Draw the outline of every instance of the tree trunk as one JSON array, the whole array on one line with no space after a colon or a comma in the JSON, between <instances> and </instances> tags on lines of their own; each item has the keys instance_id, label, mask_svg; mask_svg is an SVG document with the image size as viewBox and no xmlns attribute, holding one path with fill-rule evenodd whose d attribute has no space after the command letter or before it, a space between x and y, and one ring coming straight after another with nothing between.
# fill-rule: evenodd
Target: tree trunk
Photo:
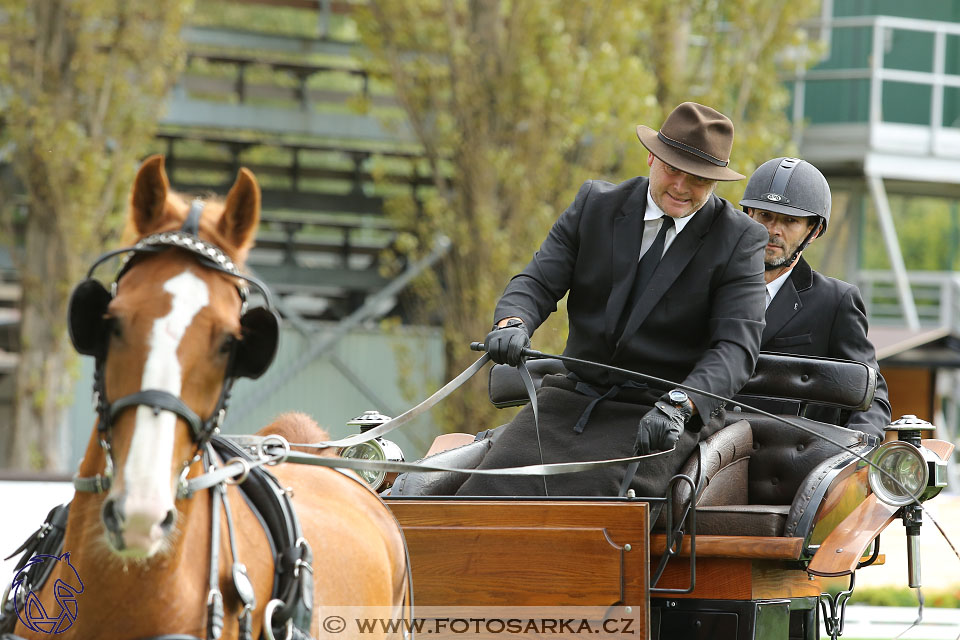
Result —
<instances>
[{"instance_id":1,"label":"tree trunk","mask_svg":"<svg viewBox=\"0 0 960 640\"><path fill-rule=\"evenodd\" d=\"M183 42L179 32L192 0L148 0L98 1L47 0L7 3L5 40L0 41L0 86L4 87L2 146L13 150L11 164L30 203L23 237L15 239L22 290L20 344L13 423L0 423L0 437L10 468L65 471L70 467L66 407L70 404L77 359L68 338L66 315L69 294L91 260L118 228L126 184L154 131L159 108L182 61ZM9 200L9 193L0 193L0 199Z\"/></svg>"},{"instance_id":2,"label":"tree trunk","mask_svg":"<svg viewBox=\"0 0 960 640\"><path fill-rule=\"evenodd\" d=\"M25 250L21 261L22 287L21 352L18 365L14 428L7 462L9 467L21 470L66 470L69 462L65 457L69 447L69 436L64 429L66 408L71 397L72 383L71 370L75 367L76 357L69 342L66 329L67 297L64 292L76 276L70 266L62 235L55 229L43 228L52 223L49 214L34 215L45 203L35 200L27 220Z\"/></svg>"}]
</instances>

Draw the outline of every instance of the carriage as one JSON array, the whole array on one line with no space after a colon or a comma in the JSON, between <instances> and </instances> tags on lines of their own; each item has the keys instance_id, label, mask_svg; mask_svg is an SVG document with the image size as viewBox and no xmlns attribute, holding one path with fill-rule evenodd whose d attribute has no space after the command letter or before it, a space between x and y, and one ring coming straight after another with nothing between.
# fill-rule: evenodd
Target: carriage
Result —
<instances>
[{"instance_id":1,"label":"carriage","mask_svg":"<svg viewBox=\"0 0 960 640\"><path fill-rule=\"evenodd\" d=\"M638 637L685 639L713 638L807 640L819 637L821 619L832 636L842 633L844 606L854 588L856 571L878 561L880 534L899 517L908 529L909 586L920 587L918 533L922 513L911 495L923 500L935 496L946 483L945 469L954 445L922 437L933 425L906 415L889 426L884 444L874 436L793 416L787 422L734 404L724 427L708 437L681 470L665 496L598 499L547 498L515 500L450 497L466 476L455 472L413 472L399 475L384 498L402 524L411 554L413 585L419 605L524 606L558 611L566 607L595 607L607 621L629 618ZM869 407L876 387L876 371L858 362L762 353L755 373L738 398L744 405L761 404L757 398L793 401L801 408L811 402L852 411ZM441 435L424 464L467 469L475 468L498 434L496 429L473 436ZM527 396L516 370L499 364L490 369L490 400L500 407L523 403ZM562 363L548 359L530 362L535 378L563 371ZM831 596L822 585L822 578L845 578L850 586ZM865 458L897 476L895 483L865 462Z\"/></svg>"},{"instance_id":2,"label":"carriage","mask_svg":"<svg viewBox=\"0 0 960 640\"><path fill-rule=\"evenodd\" d=\"M907 416L895 422L882 445L874 436L796 417L787 420L752 408L752 396L826 405L852 410L868 408L876 387L876 371L855 362L765 354L724 427L709 435L670 483L667 495L599 498L451 498L499 435L497 430L439 436L427 458L415 464L396 463L397 450L379 435L404 421L368 413L355 422L367 433L330 442L305 415L287 415L247 440L218 436L234 377L258 377L269 365L276 349L277 325L268 290L239 269L259 217L259 189L252 174L243 169L223 204L189 203L170 192L161 157L146 160L133 187L130 221L142 236L135 246L109 253L127 258L109 289L89 275L73 292L68 325L77 350L97 359L94 394L99 417L74 483L78 493L70 505L53 509L46 523L25 543L17 574L0 604L0 637L133 638L206 638L411 637L495 637L504 634L534 637L749 638L804 640L818 637L820 614L834 638L842 631L843 609L857 570L879 560L879 534L899 516L908 530L911 587L920 585L917 531L923 521L922 503L942 490L953 444L923 437L931 425ZM521 404L528 390L519 369L490 367L490 399L500 407ZM562 371L562 362L544 358L528 362L529 383ZM834 596L823 595L820 577L849 577L849 588ZM246 291L261 287L267 307L247 309ZM399 471L387 490L376 485ZM305 453L290 443L315 444Z\"/></svg>"}]
</instances>

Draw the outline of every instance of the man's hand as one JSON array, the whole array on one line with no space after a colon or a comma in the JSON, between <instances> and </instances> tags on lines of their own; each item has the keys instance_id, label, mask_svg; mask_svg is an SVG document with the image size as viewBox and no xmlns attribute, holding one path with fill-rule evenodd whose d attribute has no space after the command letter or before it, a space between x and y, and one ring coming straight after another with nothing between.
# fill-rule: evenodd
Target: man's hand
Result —
<instances>
[{"instance_id":1,"label":"man's hand","mask_svg":"<svg viewBox=\"0 0 960 640\"><path fill-rule=\"evenodd\" d=\"M522 361L522 351L531 344L525 326L520 322L513 326L495 327L487 336L485 342L485 349L494 362L516 366Z\"/></svg>"},{"instance_id":2,"label":"man's hand","mask_svg":"<svg viewBox=\"0 0 960 640\"><path fill-rule=\"evenodd\" d=\"M640 421L635 446L636 454L644 455L657 451L663 451L671 449L675 446L686 424L693 412L693 404L688 400L678 406L669 401L664 401L670 395L666 393Z\"/></svg>"}]
</instances>

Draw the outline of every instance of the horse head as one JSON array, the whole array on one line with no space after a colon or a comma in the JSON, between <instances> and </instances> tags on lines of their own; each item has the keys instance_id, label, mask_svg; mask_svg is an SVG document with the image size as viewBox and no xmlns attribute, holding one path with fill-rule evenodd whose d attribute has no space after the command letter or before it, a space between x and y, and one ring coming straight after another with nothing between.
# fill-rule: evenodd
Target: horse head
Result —
<instances>
[{"instance_id":1,"label":"horse head","mask_svg":"<svg viewBox=\"0 0 960 640\"><path fill-rule=\"evenodd\" d=\"M257 377L270 364L276 349L277 323L274 311L261 308L245 312L246 282L238 270L253 242L260 215L260 189L252 173L242 168L224 202L188 202L170 189L161 155L147 159L137 174L131 194L129 226L139 238L110 291L90 278L76 289L70 304L70 334L79 352L97 356L98 437L105 452L103 463L113 475L100 515L111 547L123 556L147 559L169 543L185 506L177 504L178 487L191 470L199 471L199 451L221 421L232 380L239 376Z\"/></svg>"}]
</instances>

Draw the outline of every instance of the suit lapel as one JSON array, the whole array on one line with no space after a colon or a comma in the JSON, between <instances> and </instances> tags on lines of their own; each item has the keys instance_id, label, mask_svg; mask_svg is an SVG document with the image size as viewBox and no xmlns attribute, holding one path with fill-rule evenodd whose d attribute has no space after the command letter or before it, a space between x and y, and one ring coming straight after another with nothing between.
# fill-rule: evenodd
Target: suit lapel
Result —
<instances>
[{"instance_id":1,"label":"suit lapel","mask_svg":"<svg viewBox=\"0 0 960 640\"><path fill-rule=\"evenodd\" d=\"M647 188L636 188L622 207L620 213L614 220L614 230L611 248L611 265L612 287L605 311L605 330L608 340L612 345L615 340L614 334L616 326L633 285L636 275L643 229L643 217L645 212Z\"/></svg>"},{"instance_id":2,"label":"suit lapel","mask_svg":"<svg viewBox=\"0 0 960 640\"><path fill-rule=\"evenodd\" d=\"M716 207L719 200L714 196L696 215L676 238L664 255L653 274L648 285L633 308L617 345L616 354L625 342L624 337L634 334L646 319L652 309L670 288L703 244L703 237L709 230L716 216Z\"/></svg>"},{"instance_id":3,"label":"suit lapel","mask_svg":"<svg viewBox=\"0 0 960 640\"><path fill-rule=\"evenodd\" d=\"M766 324L762 334L761 343L762 349L768 341L777 336L778 332L804 307L798 291L807 290L812 284L812 272L807 262L801 257L797 264L767 309L765 316Z\"/></svg>"}]
</instances>

